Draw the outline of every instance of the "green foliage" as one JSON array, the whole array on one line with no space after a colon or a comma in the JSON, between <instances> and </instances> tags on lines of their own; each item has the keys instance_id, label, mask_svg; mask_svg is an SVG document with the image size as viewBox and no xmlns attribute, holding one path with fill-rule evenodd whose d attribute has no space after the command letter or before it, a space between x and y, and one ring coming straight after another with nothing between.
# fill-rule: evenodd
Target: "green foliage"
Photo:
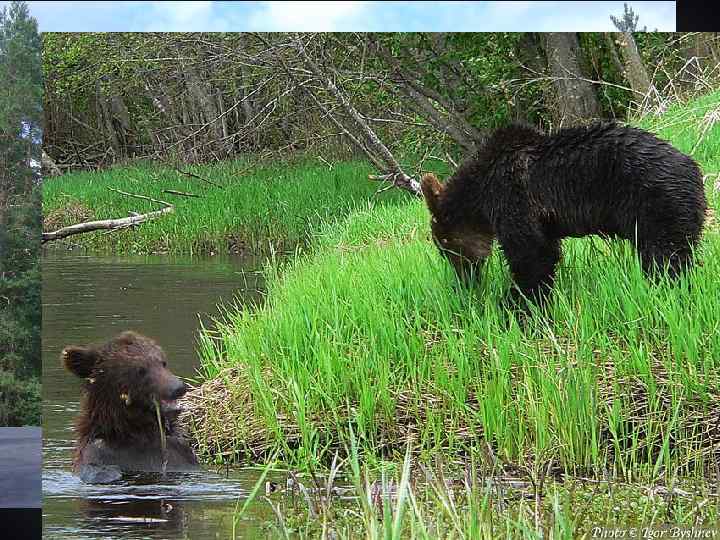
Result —
<instances>
[{"instance_id":1,"label":"green foliage","mask_svg":"<svg viewBox=\"0 0 720 540\"><path fill-rule=\"evenodd\" d=\"M41 369L40 339L41 323L40 268L39 262L41 220L40 197L40 189L36 187L29 196L31 201L8 210L6 228L0 232L0 245L2 249L0 260L0 349L2 357L0 369L12 370L23 376L39 376Z\"/></svg>"},{"instance_id":2,"label":"green foliage","mask_svg":"<svg viewBox=\"0 0 720 540\"><path fill-rule=\"evenodd\" d=\"M451 34L450 38L453 48L463 53L463 57L448 59L459 63L473 79L472 87L463 89L469 94L462 97L469 103L472 111L469 116L475 125L492 129L505 124L512 118L515 96L509 81L520 76L520 66L517 53L522 34L505 32L503 33L481 33L477 34L461 33Z\"/></svg>"},{"instance_id":3,"label":"green foliage","mask_svg":"<svg viewBox=\"0 0 720 540\"><path fill-rule=\"evenodd\" d=\"M23 426L28 425L37 426L41 424L41 385L37 379L18 379L10 372L0 370L0 426Z\"/></svg>"},{"instance_id":4,"label":"green foliage","mask_svg":"<svg viewBox=\"0 0 720 540\"><path fill-rule=\"evenodd\" d=\"M170 158L174 153L198 162L217 159L211 149L220 136L199 104L209 101L193 94L195 72L206 94L215 96L221 105L223 129L230 135L219 154L226 155L272 151L282 154L312 148L345 158L349 145L306 90L326 106L333 101L321 84L291 90L298 80L287 78L284 67L301 65L287 35L214 34L51 33L43 36L47 113L46 146L61 164L104 167L110 163L159 152ZM428 120L427 106L435 108L440 118L461 119L483 132L518 119L541 125L550 124L557 102L539 33L457 33L317 34L308 43L308 50L393 152L461 154L460 146L437 127L424 127ZM584 75L593 80L605 117L625 119L634 94L623 87L627 86L612 34L586 33L579 36L581 46L577 54ZM636 37L638 49L647 66L659 68L652 74L656 87L663 88L682 66L683 48L695 37L640 32ZM403 86L407 79L420 84L429 103L419 105L404 95ZM390 52L396 63L373 53L375 40ZM264 119L260 128L246 117L245 104ZM269 46L276 57L266 65ZM677 82L668 91L686 86L687 81ZM277 73L268 80L267 68L272 66ZM77 146L87 149L78 161ZM337 107L332 114L344 115Z\"/></svg>"},{"instance_id":5,"label":"green foliage","mask_svg":"<svg viewBox=\"0 0 720 540\"><path fill-rule=\"evenodd\" d=\"M40 424L40 386L38 380L41 370L40 335L41 313L39 253L41 222L39 175L32 165L32 160L38 160L41 131L42 78L40 55L40 41L35 20L29 16L27 5L23 2L13 2L0 13L0 425Z\"/></svg>"},{"instance_id":6,"label":"green foliage","mask_svg":"<svg viewBox=\"0 0 720 540\"><path fill-rule=\"evenodd\" d=\"M610 18L617 29L621 32L628 32L647 31L647 27L645 25L642 29L638 29L639 15L635 14L634 10L625 3L624 4L624 9L623 13L620 17L616 17L610 14Z\"/></svg>"},{"instance_id":7,"label":"green foliage","mask_svg":"<svg viewBox=\"0 0 720 540\"><path fill-rule=\"evenodd\" d=\"M3 133L7 133L8 126L16 132L24 124L33 124L34 136L39 134L39 119L41 115L42 95L42 77L40 53L40 39L37 29L37 22L30 16L25 2L14 1L0 12L0 90L0 123Z\"/></svg>"},{"instance_id":8,"label":"green foliage","mask_svg":"<svg viewBox=\"0 0 720 540\"><path fill-rule=\"evenodd\" d=\"M511 119L520 99L531 101L534 88L526 88L527 94L516 93L509 81L521 76L521 62L518 52L523 37L522 33L452 33L446 34L402 33L386 34L382 36L394 55L410 66L413 73L412 62L421 59L423 68L421 81L446 99L461 106L460 113L474 125L485 130L501 126Z\"/></svg>"}]
</instances>

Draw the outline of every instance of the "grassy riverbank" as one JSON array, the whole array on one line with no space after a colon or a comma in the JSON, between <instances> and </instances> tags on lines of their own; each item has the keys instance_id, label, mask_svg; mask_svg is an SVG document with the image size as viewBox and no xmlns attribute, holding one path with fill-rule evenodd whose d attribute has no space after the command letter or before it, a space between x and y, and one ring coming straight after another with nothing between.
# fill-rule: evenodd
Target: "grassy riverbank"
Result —
<instances>
[{"instance_id":1,"label":"grassy riverbank","mask_svg":"<svg viewBox=\"0 0 720 540\"><path fill-rule=\"evenodd\" d=\"M157 164L140 164L100 172L69 174L47 180L43 186L43 211L46 231L85 221L125 217L131 212L145 213L160 208L159 204L121 194L108 188L165 201L175 205L174 213L129 229L113 232L101 231L68 238L69 242L78 243L94 251L139 254L165 252L186 254L266 249L271 242L275 248L287 247L306 240L308 236L319 224L337 219L357 208L395 203L408 197L396 190L374 197L378 184L366 180L371 167L361 162L336 163L331 167L316 161L250 166L247 162L230 162L187 168L191 172L217 185L185 175ZM167 189L198 196L194 197L167 193Z\"/></svg>"},{"instance_id":2,"label":"grassy riverbank","mask_svg":"<svg viewBox=\"0 0 720 540\"><path fill-rule=\"evenodd\" d=\"M205 333L202 349L205 384L191 396L189 422L204 455L217 459L265 460L274 455L282 462L307 471L328 466L336 453L347 456L352 438L364 467L375 471L394 463L398 482L405 448L411 445L413 470L439 458L460 468L472 461L485 470L531 478L537 483L541 470L554 478L612 479L610 485L580 494L567 481L552 491L535 490L535 513L504 517L505 497L482 482L462 513L437 496L425 515L419 505L405 524L417 538L442 514L467 535L494 522L511 537L525 528L532 537L538 531L538 519L546 526L566 519L565 537L594 525L570 516L583 498L611 504L616 481L635 485L620 502L595 508L600 524L625 523L629 514L639 523L672 522L672 512L682 507L683 524L694 515L702 523L718 523L717 493L657 515L658 501L639 497L639 486L660 484L671 493L679 479L701 482L717 474L720 453L720 301L716 282L720 271L720 232L714 216L720 206L720 195L715 185L720 167L720 92L641 122L698 159L704 169L711 211L696 267L678 282L652 285L644 277L629 243L592 238L567 240L554 291L546 310L521 317L502 307L510 279L502 255L495 250L480 286L472 291L459 287L450 268L441 260L429 238L428 216L422 202L357 210L344 220L322 226L310 252L283 266L269 268L267 301L256 311L230 309L216 333ZM367 535L378 522L366 519Z\"/></svg>"},{"instance_id":3,"label":"grassy riverbank","mask_svg":"<svg viewBox=\"0 0 720 540\"><path fill-rule=\"evenodd\" d=\"M681 469L688 473L715 462L720 433L703 442L709 423L719 420L720 306L715 292L720 271L720 239L716 230L707 232L700 257L704 263L679 282L652 286L644 277L629 245L582 239L566 242L565 256L547 312L536 312L523 321L501 307L510 280L500 253L494 253L480 288L463 290L428 240L426 211L420 202L408 206L357 212L342 224L326 227L314 253L269 279L267 301L258 311L230 311L216 341L206 340L204 367L208 378L228 376L225 386L209 393L202 438L209 452L232 449L257 457L277 448L291 464L328 462L352 422L361 447L374 455L399 452L411 436L421 453L462 453L475 446L480 437L490 441L500 459L516 464L551 459L564 471L579 474L608 470L628 479Z\"/></svg>"}]
</instances>

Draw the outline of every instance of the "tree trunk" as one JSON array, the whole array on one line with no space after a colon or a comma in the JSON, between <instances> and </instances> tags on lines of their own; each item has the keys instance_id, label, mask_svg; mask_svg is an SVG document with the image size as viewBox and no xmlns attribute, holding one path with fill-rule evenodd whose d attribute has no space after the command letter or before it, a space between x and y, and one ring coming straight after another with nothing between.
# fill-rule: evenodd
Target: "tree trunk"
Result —
<instances>
[{"instance_id":1,"label":"tree trunk","mask_svg":"<svg viewBox=\"0 0 720 540\"><path fill-rule=\"evenodd\" d=\"M194 98L203 117L203 123L209 127L208 133L211 139L214 139L210 147L216 149L224 154L223 132L220 120L220 114L212 95L212 90L199 77L194 67L190 66L186 66L185 71L185 79L190 95Z\"/></svg>"},{"instance_id":2,"label":"tree trunk","mask_svg":"<svg viewBox=\"0 0 720 540\"><path fill-rule=\"evenodd\" d=\"M41 164L43 171L44 175L54 176L58 176L62 174L61 170L60 170L56 164L48 154L43 150L41 153Z\"/></svg>"},{"instance_id":3,"label":"tree trunk","mask_svg":"<svg viewBox=\"0 0 720 540\"><path fill-rule=\"evenodd\" d=\"M542 38L547 60L548 68L553 79L557 100L557 120L561 123L573 124L601 117L601 111L599 102L592 84L585 78L581 70L578 59L579 42L576 33L545 33Z\"/></svg>"},{"instance_id":4,"label":"tree trunk","mask_svg":"<svg viewBox=\"0 0 720 540\"><path fill-rule=\"evenodd\" d=\"M441 62L439 66L442 73L444 82L450 90L452 95L456 96L453 101L453 103L459 113L465 113L468 109L467 97L464 99L460 97L462 86L472 86L467 84L468 77L466 75L460 62L455 63ZM450 34L446 32L433 32L422 35L428 40L430 51L433 55L443 57L447 56L449 48L448 42Z\"/></svg>"},{"instance_id":5,"label":"tree trunk","mask_svg":"<svg viewBox=\"0 0 720 540\"><path fill-rule=\"evenodd\" d=\"M3 240L7 229L7 209L10 191L12 184L10 176L9 156L5 145L9 145L13 144L10 139L10 136L0 131L0 240ZM0 266L3 262L2 251L4 248L4 242L0 242Z\"/></svg>"},{"instance_id":6,"label":"tree trunk","mask_svg":"<svg viewBox=\"0 0 720 540\"><path fill-rule=\"evenodd\" d=\"M253 150L258 149L260 140L258 132L254 128L254 119L256 115L253 98L249 96L246 87L246 78L243 68L239 67L237 71L237 82L238 86L236 94L236 98L241 104L240 108L242 111L242 122L238 122L238 126L241 126L249 136L245 136L247 145ZM236 108L236 112L240 118L239 112Z\"/></svg>"},{"instance_id":7,"label":"tree trunk","mask_svg":"<svg viewBox=\"0 0 720 540\"><path fill-rule=\"evenodd\" d=\"M640 56L632 33L628 32L616 33L616 35L623 60L624 70L624 74L630 85L634 91L643 95L652 100L653 87L649 76ZM639 94L635 95L639 99Z\"/></svg>"},{"instance_id":8,"label":"tree trunk","mask_svg":"<svg viewBox=\"0 0 720 540\"><path fill-rule=\"evenodd\" d=\"M477 148L477 141L472 138L447 118L443 116L441 112L434 107L430 100L415 89L412 84L402 81L398 81L399 88L403 94L411 99L410 104L415 110L433 126L440 131L446 134L468 152L474 152Z\"/></svg>"},{"instance_id":9,"label":"tree trunk","mask_svg":"<svg viewBox=\"0 0 720 540\"><path fill-rule=\"evenodd\" d=\"M392 67L394 80L402 93L408 97L414 109L433 126L440 131L444 132L467 151L471 152L476 150L478 144L484 140L485 134L469 123L463 115L459 112L462 107L444 97L434 90L419 82L420 76L408 69L383 46L379 39L371 37L370 42L374 50ZM433 102L437 103L444 111L438 108Z\"/></svg>"},{"instance_id":10,"label":"tree trunk","mask_svg":"<svg viewBox=\"0 0 720 540\"><path fill-rule=\"evenodd\" d=\"M604 33L605 37L606 45L608 49L610 56L612 62L615 69L621 77L625 78L625 69L623 64L619 56L614 36L617 33Z\"/></svg>"},{"instance_id":11,"label":"tree trunk","mask_svg":"<svg viewBox=\"0 0 720 540\"><path fill-rule=\"evenodd\" d=\"M381 177L370 177L374 179L392 180L393 185L410 192L417 196L422 196L422 192L418 181L406 174L394 156L379 138L369 125L352 105L341 90L335 84L330 76L322 71L320 67L308 55L298 35L295 46L307 67L325 87L330 94L337 100L343 110L361 131L368 141L367 145L377 154L379 159L372 159L373 163L377 165L382 161L386 166L387 173ZM349 129L339 124L347 135L352 135ZM369 151L356 137L357 144L363 149Z\"/></svg>"},{"instance_id":12,"label":"tree trunk","mask_svg":"<svg viewBox=\"0 0 720 540\"><path fill-rule=\"evenodd\" d=\"M537 33L529 32L522 33L522 35L516 47L515 52L521 67L522 73L530 77L536 77L545 72L547 66L542 45L542 35ZM528 111L532 104L530 99L524 98L523 92L519 92L515 97L515 102L513 106L513 115L516 120L527 121Z\"/></svg>"},{"instance_id":13,"label":"tree trunk","mask_svg":"<svg viewBox=\"0 0 720 540\"><path fill-rule=\"evenodd\" d=\"M110 141L111 147L115 153L116 157L122 156L123 152L119 138L114 125L112 112L109 101L102 89L101 81L99 79L96 83L96 90L98 105L100 110L103 129Z\"/></svg>"}]
</instances>

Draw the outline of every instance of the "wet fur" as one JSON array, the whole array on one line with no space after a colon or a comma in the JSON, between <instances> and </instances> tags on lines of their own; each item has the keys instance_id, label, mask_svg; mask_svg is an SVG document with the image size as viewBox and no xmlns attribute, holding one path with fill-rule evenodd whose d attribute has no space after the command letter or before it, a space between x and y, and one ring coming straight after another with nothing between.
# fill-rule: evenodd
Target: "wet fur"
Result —
<instances>
[{"instance_id":1,"label":"wet fur","mask_svg":"<svg viewBox=\"0 0 720 540\"><path fill-rule=\"evenodd\" d=\"M179 385L185 385L167 369L165 353L153 340L133 332L125 332L105 344L87 347L70 346L65 348L62 355L64 366L75 375L85 379L81 410L76 420L75 429L77 439L73 465L76 473L80 473L84 465L100 466L116 465L123 471L161 471L163 459L155 403L173 391L180 392ZM167 441L167 471L197 469L198 462L190 447L177 429L177 413L163 412L162 421Z\"/></svg>"},{"instance_id":2,"label":"wet fur","mask_svg":"<svg viewBox=\"0 0 720 540\"><path fill-rule=\"evenodd\" d=\"M647 131L611 123L565 129L549 136L529 126L516 124L497 130L475 156L463 162L444 186L430 173L423 178L422 189L432 216L431 225L434 241L462 278L479 266L487 255L486 247L494 238L499 242L507 259L515 282L522 293L534 299L542 298L552 286L556 265L561 256L561 239L596 234L627 239L636 246L644 271L651 275L660 267L667 267L673 277L692 264L692 249L699 242L707 206L700 169L693 159Z\"/></svg>"}]
</instances>

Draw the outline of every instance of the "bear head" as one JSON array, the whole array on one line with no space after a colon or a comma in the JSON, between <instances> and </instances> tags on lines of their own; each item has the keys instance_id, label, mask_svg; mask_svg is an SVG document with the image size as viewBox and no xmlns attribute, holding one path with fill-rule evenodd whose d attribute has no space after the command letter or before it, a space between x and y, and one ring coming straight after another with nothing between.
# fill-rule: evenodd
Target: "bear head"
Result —
<instances>
[{"instance_id":1,"label":"bear head","mask_svg":"<svg viewBox=\"0 0 720 540\"><path fill-rule=\"evenodd\" d=\"M431 230L433 240L440 252L451 264L460 279L467 282L477 275L485 259L490 255L494 234L489 224L483 226L476 221L468 220L462 220L446 202L446 187L442 185L434 174L428 173L422 179L421 186L424 197L431 215Z\"/></svg>"},{"instance_id":2,"label":"bear head","mask_svg":"<svg viewBox=\"0 0 720 540\"><path fill-rule=\"evenodd\" d=\"M151 339L134 332L125 331L103 345L85 347L68 345L62 352L64 367L74 374L86 380L85 388L86 394L78 426L80 436L104 438L109 440L131 438L141 436L156 437L158 432L157 404L161 412L163 425L168 432L172 432L180 409L177 402L188 390L188 386L168 369L166 356L162 348Z\"/></svg>"}]
</instances>

